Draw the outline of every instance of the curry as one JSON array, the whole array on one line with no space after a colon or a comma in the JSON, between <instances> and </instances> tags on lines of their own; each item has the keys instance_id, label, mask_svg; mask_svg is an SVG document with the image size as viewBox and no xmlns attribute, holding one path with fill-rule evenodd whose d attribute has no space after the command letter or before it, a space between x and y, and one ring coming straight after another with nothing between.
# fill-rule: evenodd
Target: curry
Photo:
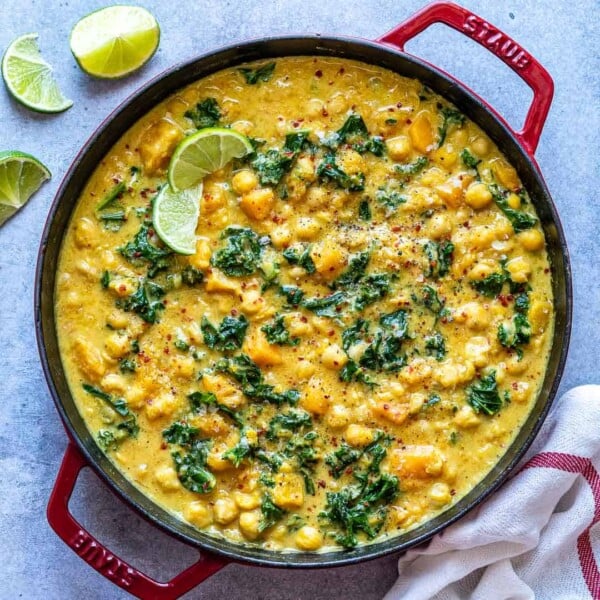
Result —
<instances>
[{"instance_id":1,"label":"curry","mask_svg":"<svg viewBox=\"0 0 600 600\"><path fill-rule=\"evenodd\" d=\"M76 404L99 446L131 481L158 504L211 535L279 551L341 550L406 532L448 508L480 482L502 456L530 412L543 378L553 333L551 278L544 236L534 207L516 172L487 135L456 108L421 83L377 67L342 59L291 57L217 72L187 87L160 104L127 131L99 165L82 194L64 238L57 278L56 313L62 360ZM195 254L186 257L173 252L158 239L151 222L151 202L166 181L166 169L177 143L197 129L228 126L249 137L255 151L204 178Z\"/></svg>"}]
</instances>

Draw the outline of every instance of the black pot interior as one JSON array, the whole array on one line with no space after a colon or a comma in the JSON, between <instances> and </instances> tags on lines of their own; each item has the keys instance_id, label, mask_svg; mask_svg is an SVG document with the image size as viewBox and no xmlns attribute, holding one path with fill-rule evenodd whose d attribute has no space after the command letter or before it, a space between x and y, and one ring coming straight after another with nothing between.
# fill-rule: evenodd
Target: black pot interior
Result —
<instances>
[{"instance_id":1,"label":"black pot interior","mask_svg":"<svg viewBox=\"0 0 600 600\"><path fill-rule=\"evenodd\" d=\"M193 545L211 550L234 559L271 566L300 567L319 567L347 564L406 549L427 539L477 505L503 482L533 440L546 415L557 390L567 352L571 320L571 277L566 244L558 216L542 178L530 159L507 128L491 114L485 106L457 83L418 60L378 44L354 39L307 36L268 39L236 45L178 66L157 77L129 99L107 119L79 153L60 187L48 218L40 249L36 286L36 326L41 359L54 401L69 432L93 467L117 493L146 517L177 537ZM464 498L434 519L403 535L348 551L315 554L305 553L278 553L208 537L155 504L130 483L100 451L81 418L68 387L59 354L54 315L55 274L63 236L73 209L88 179L100 161L124 132L153 107L178 89L218 70L258 59L290 55L318 55L350 58L384 67L405 76L416 78L455 104L476 123L484 129L516 168L531 196L544 228L551 262L556 316L554 341L542 390L527 421L506 453L488 475Z\"/></svg>"}]
</instances>

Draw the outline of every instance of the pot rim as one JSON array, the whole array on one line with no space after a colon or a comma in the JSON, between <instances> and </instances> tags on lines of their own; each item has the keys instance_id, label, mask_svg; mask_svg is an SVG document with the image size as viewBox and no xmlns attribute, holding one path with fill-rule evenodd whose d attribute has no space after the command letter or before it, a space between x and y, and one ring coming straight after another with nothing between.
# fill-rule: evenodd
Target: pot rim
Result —
<instances>
[{"instance_id":1,"label":"pot rim","mask_svg":"<svg viewBox=\"0 0 600 600\"><path fill-rule=\"evenodd\" d=\"M53 400L70 439L74 441L87 463L112 491L139 514L170 535L189 545L212 552L233 561L271 567L298 568L322 568L348 565L377 558L421 544L462 517L485 500L504 483L531 445L548 413L555 397L565 365L570 338L572 317L572 277L568 250L560 218L535 160L526 150L506 123L493 108L457 79L425 61L383 43L350 36L315 34L270 36L227 45L181 62L162 71L126 97L100 124L81 147L63 178L51 205L41 238L35 275L34 308L37 344L44 373ZM157 104L191 82L172 84L166 92L159 92L158 88L168 78L199 65L224 58L227 63L204 73L197 80L219 70L260 59L231 59L225 55L258 46L262 58L283 58L289 56L327 56L353 59L394 71L403 76L419 78L413 75L406 75L390 66L371 62L357 56L360 48L390 55L412 64L457 90L455 94L473 107L481 108L500 130L498 134L523 157L531 173L543 192L541 203L547 205L561 252L564 275L565 297L563 335L554 377L542 406L531 423L534 412L543 393L540 389L535 406L520 430L498 462L475 487L451 507L407 533L362 545L353 550L313 553L268 551L199 533L149 498L119 471L112 477L100 463L100 458L92 456L89 445L97 445L88 431L87 443L77 432L68 414L53 377L42 318L44 268L51 231L59 206L78 170L83 159L99 142L102 135L113 121L131 111L139 100L154 91L161 97L152 104ZM286 44L305 44L309 42L315 45L311 52L276 52L277 47ZM133 496L135 492L158 510L150 511ZM351 57L341 53L335 46L340 44L351 47ZM179 521L180 529L168 523L165 517ZM111 142L111 146L125 133L126 128ZM448 98L448 94L433 88L434 92ZM138 116L130 119L129 128L138 120ZM61 372L64 378L62 362L57 355ZM184 528L195 531L195 535L184 532ZM555 331L553 349L558 340ZM81 192L89 175L80 186ZM490 137L489 128L482 127ZM74 205L68 213L71 218ZM520 439L527 429L527 435Z\"/></svg>"}]
</instances>

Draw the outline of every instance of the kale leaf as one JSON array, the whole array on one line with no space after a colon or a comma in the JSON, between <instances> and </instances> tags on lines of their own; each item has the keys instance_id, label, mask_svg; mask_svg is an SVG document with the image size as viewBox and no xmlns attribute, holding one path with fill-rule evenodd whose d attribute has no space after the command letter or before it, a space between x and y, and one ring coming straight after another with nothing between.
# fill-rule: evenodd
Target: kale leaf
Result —
<instances>
[{"instance_id":1,"label":"kale leaf","mask_svg":"<svg viewBox=\"0 0 600 600\"><path fill-rule=\"evenodd\" d=\"M396 174L400 175L406 181L411 177L421 172L428 164L428 160L426 156L421 156L416 159L413 163L402 164L398 164L394 166L394 170Z\"/></svg>"},{"instance_id":2,"label":"kale leaf","mask_svg":"<svg viewBox=\"0 0 600 600\"><path fill-rule=\"evenodd\" d=\"M262 532L276 524L280 520L281 520L286 513L287 512L275 505L269 494L265 494L262 501L261 507L262 517L258 527L258 531Z\"/></svg>"},{"instance_id":3,"label":"kale leaf","mask_svg":"<svg viewBox=\"0 0 600 600\"><path fill-rule=\"evenodd\" d=\"M195 438L199 431L197 428L184 421L176 421L170 425L167 429L163 430L162 434L166 441L171 444L177 444L183 446L190 445L193 439Z\"/></svg>"},{"instance_id":4,"label":"kale leaf","mask_svg":"<svg viewBox=\"0 0 600 600\"><path fill-rule=\"evenodd\" d=\"M258 366L250 357L244 354L240 354L229 359L225 358L217 362L215 367L217 371L227 373L240 383L242 387L242 391L248 398L261 400L278 405L285 403L296 405L300 397L299 391L293 388L283 392L276 392L274 386L264 383L264 378Z\"/></svg>"},{"instance_id":5,"label":"kale leaf","mask_svg":"<svg viewBox=\"0 0 600 600\"><path fill-rule=\"evenodd\" d=\"M117 300L117 306L128 312L134 312L140 316L143 320L149 323L156 323L159 318L159 314L165 307L165 303L161 300L165 294L165 290L159 285L153 282L143 279L138 285L137 291L125 298Z\"/></svg>"},{"instance_id":6,"label":"kale leaf","mask_svg":"<svg viewBox=\"0 0 600 600\"><path fill-rule=\"evenodd\" d=\"M502 401L497 388L496 373L493 369L486 375L482 377L472 385L467 388L467 401L477 413L482 412L488 415L492 415L498 412L502 406Z\"/></svg>"},{"instance_id":7,"label":"kale leaf","mask_svg":"<svg viewBox=\"0 0 600 600\"><path fill-rule=\"evenodd\" d=\"M285 249L282 254L289 264L300 266L305 269L307 273L311 274L315 273L316 269L310 254L311 246L307 244L306 246L294 247L290 247Z\"/></svg>"},{"instance_id":8,"label":"kale leaf","mask_svg":"<svg viewBox=\"0 0 600 600\"><path fill-rule=\"evenodd\" d=\"M508 192L502 190L496 185L489 185L488 187L496 204L512 224L513 228L516 233L529 229L535 226L538 220L535 216L529 213L515 209L509 206L508 199Z\"/></svg>"},{"instance_id":9,"label":"kale leaf","mask_svg":"<svg viewBox=\"0 0 600 600\"><path fill-rule=\"evenodd\" d=\"M303 307L320 316L334 317L338 316L341 310L341 305L348 300L347 295L341 291L322 297L315 297L303 299L300 303Z\"/></svg>"},{"instance_id":10,"label":"kale leaf","mask_svg":"<svg viewBox=\"0 0 600 600\"><path fill-rule=\"evenodd\" d=\"M236 425L242 427L244 423L242 417L232 409L223 404L219 403L215 395L211 392L207 392L195 391L188 395L188 398L194 412L198 413L203 406L208 407L214 407L219 411L225 414L233 420Z\"/></svg>"},{"instance_id":11,"label":"kale leaf","mask_svg":"<svg viewBox=\"0 0 600 600\"><path fill-rule=\"evenodd\" d=\"M150 239L155 237L153 230L151 233L151 223L144 222L132 240L118 250L123 257L133 264L138 265L148 262L150 266L148 270L148 277L153 278L158 271L165 269L169 266L168 257L173 253L168 247L159 247L153 244Z\"/></svg>"},{"instance_id":12,"label":"kale leaf","mask_svg":"<svg viewBox=\"0 0 600 600\"><path fill-rule=\"evenodd\" d=\"M197 103L196 107L185 112L184 116L192 121L195 127L199 129L214 127L218 125L222 115L216 99L209 97Z\"/></svg>"},{"instance_id":13,"label":"kale leaf","mask_svg":"<svg viewBox=\"0 0 600 600\"><path fill-rule=\"evenodd\" d=\"M274 440L279 436L281 431L284 430L294 432L305 427L312 427L312 421L311 417L306 411L300 410L291 410L286 413L279 413L270 420L267 435L267 439Z\"/></svg>"},{"instance_id":14,"label":"kale leaf","mask_svg":"<svg viewBox=\"0 0 600 600\"><path fill-rule=\"evenodd\" d=\"M342 144L347 144L354 150L359 153L371 152L376 156L382 156L384 152L383 138L379 136L369 137L368 130L364 121L360 115L356 113L351 113L340 129L323 140L323 145L336 151Z\"/></svg>"},{"instance_id":15,"label":"kale leaf","mask_svg":"<svg viewBox=\"0 0 600 600\"><path fill-rule=\"evenodd\" d=\"M371 221L372 217L372 214L369 202L367 199L363 199L359 204L358 215L361 220L366 221Z\"/></svg>"},{"instance_id":16,"label":"kale leaf","mask_svg":"<svg viewBox=\"0 0 600 600\"><path fill-rule=\"evenodd\" d=\"M213 253L210 260L211 265L218 268L228 276L239 277L253 274L258 269L262 253L262 247L268 243L268 238L259 238L257 234L251 229L238 226L228 226L221 235L221 239L227 240L225 246Z\"/></svg>"},{"instance_id":17,"label":"kale leaf","mask_svg":"<svg viewBox=\"0 0 600 600\"><path fill-rule=\"evenodd\" d=\"M298 306L301 302L304 296L304 292L299 287L291 285L283 285L279 287L279 291L286 299L289 304L293 306Z\"/></svg>"},{"instance_id":18,"label":"kale leaf","mask_svg":"<svg viewBox=\"0 0 600 600\"><path fill-rule=\"evenodd\" d=\"M271 78L275 69L276 63L273 61L255 69L244 67L237 68L238 70L243 76L247 84L252 85L258 84L260 82L268 82Z\"/></svg>"},{"instance_id":19,"label":"kale leaf","mask_svg":"<svg viewBox=\"0 0 600 600\"><path fill-rule=\"evenodd\" d=\"M322 182L333 182L337 187L351 191L360 191L364 190L365 181L365 177L363 173L359 173L354 175L349 175L337 165L335 154L329 152L324 155L316 170L317 175Z\"/></svg>"},{"instance_id":20,"label":"kale leaf","mask_svg":"<svg viewBox=\"0 0 600 600\"><path fill-rule=\"evenodd\" d=\"M425 346L426 352L429 356L433 356L437 361L441 361L445 358L446 352L445 340L440 332L435 332L434 334L425 338Z\"/></svg>"},{"instance_id":21,"label":"kale leaf","mask_svg":"<svg viewBox=\"0 0 600 600\"><path fill-rule=\"evenodd\" d=\"M330 287L333 289L341 288L345 288L357 283L364 275L371 257L371 251L365 251L356 254L350 258L349 264L346 270L338 277L333 281Z\"/></svg>"},{"instance_id":22,"label":"kale leaf","mask_svg":"<svg viewBox=\"0 0 600 600\"><path fill-rule=\"evenodd\" d=\"M426 275L427 277L438 278L446 275L449 271L451 265L454 248L454 244L449 241L436 242L432 241L427 241L424 246L425 253L428 260Z\"/></svg>"},{"instance_id":23,"label":"kale leaf","mask_svg":"<svg viewBox=\"0 0 600 600\"><path fill-rule=\"evenodd\" d=\"M462 161L465 166L469 168L477 170L479 164L482 162L481 159L477 159L467 148L464 148L460 155Z\"/></svg>"},{"instance_id":24,"label":"kale leaf","mask_svg":"<svg viewBox=\"0 0 600 600\"><path fill-rule=\"evenodd\" d=\"M501 293L504 284L507 280L507 277L505 273L493 273L480 280L472 281L471 284L478 292L488 297L494 297Z\"/></svg>"},{"instance_id":25,"label":"kale leaf","mask_svg":"<svg viewBox=\"0 0 600 600\"><path fill-rule=\"evenodd\" d=\"M186 446L187 452L183 453L179 451L173 452L172 455L179 480L184 487L192 492L204 494L212 491L216 484L216 478L206 467L211 440L194 439Z\"/></svg>"},{"instance_id":26,"label":"kale leaf","mask_svg":"<svg viewBox=\"0 0 600 600\"><path fill-rule=\"evenodd\" d=\"M497 337L503 347L516 349L519 359L522 358L523 350L518 346L529 343L532 331L531 325L526 315L521 312L517 312L509 322L501 323L498 327Z\"/></svg>"},{"instance_id":27,"label":"kale leaf","mask_svg":"<svg viewBox=\"0 0 600 600\"><path fill-rule=\"evenodd\" d=\"M298 154L309 144L308 138L310 131L303 130L287 134L285 144L281 150L272 148L263 153L256 153L255 158L251 161L251 165L257 172L261 185L277 185L288 171L290 170Z\"/></svg>"},{"instance_id":28,"label":"kale leaf","mask_svg":"<svg viewBox=\"0 0 600 600\"><path fill-rule=\"evenodd\" d=\"M276 315L272 322L264 325L261 329L265 334L268 342L272 344L295 346L300 343L300 339L297 337L292 338L284 323L284 319L282 315Z\"/></svg>"},{"instance_id":29,"label":"kale leaf","mask_svg":"<svg viewBox=\"0 0 600 600\"><path fill-rule=\"evenodd\" d=\"M442 119L443 119L442 124L438 129L439 139L438 144L438 148L442 146L446 138L451 125L463 126L465 122L465 116L457 110L448 107L444 107L441 109Z\"/></svg>"},{"instance_id":30,"label":"kale leaf","mask_svg":"<svg viewBox=\"0 0 600 600\"><path fill-rule=\"evenodd\" d=\"M201 328L205 344L210 348L223 352L241 349L249 323L243 314L237 317L226 316L219 325L218 329L210 322L206 316L202 317Z\"/></svg>"}]
</instances>

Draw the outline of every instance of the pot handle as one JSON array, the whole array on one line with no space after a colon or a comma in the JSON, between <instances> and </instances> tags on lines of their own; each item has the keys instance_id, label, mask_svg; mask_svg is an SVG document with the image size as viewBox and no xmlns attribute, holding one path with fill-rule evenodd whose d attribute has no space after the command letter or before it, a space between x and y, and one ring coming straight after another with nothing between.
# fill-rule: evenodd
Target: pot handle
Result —
<instances>
[{"instance_id":1,"label":"pot handle","mask_svg":"<svg viewBox=\"0 0 600 600\"><path fill-rule=\"evenodd\" d=\"M491 52L516 72L533 91L534 96L521 131L513 132L530 155L534 155L552 101L554 86L553 81L547 70L532 56L511 38L483 19L466 9L454 3L442 1L430 4L414 14L405 21L376 40L391 45L403 51L406 43L434 23L441 23L451 27L475 41ZM501 115L496 115L505 123Z\"/></svg>"},{"instance_id":2,"label":"pot handle","mask_svg":"<svg viewBox=\"0 0 600 600\"><path fill-rule=\"evenodd\" d=\"M167 582L158 582L130 565L114 554L81 526L69 511L68 503L81 469L87 465L86 460L73 443L69 442L47 507L47 517L50 525L60 538L81 558L102 575L121 588L139 598L157 600L169 600L178 598L228 564L228 560L214 555L201 553L198 561Z\"/></svg>"}]
</instances>

